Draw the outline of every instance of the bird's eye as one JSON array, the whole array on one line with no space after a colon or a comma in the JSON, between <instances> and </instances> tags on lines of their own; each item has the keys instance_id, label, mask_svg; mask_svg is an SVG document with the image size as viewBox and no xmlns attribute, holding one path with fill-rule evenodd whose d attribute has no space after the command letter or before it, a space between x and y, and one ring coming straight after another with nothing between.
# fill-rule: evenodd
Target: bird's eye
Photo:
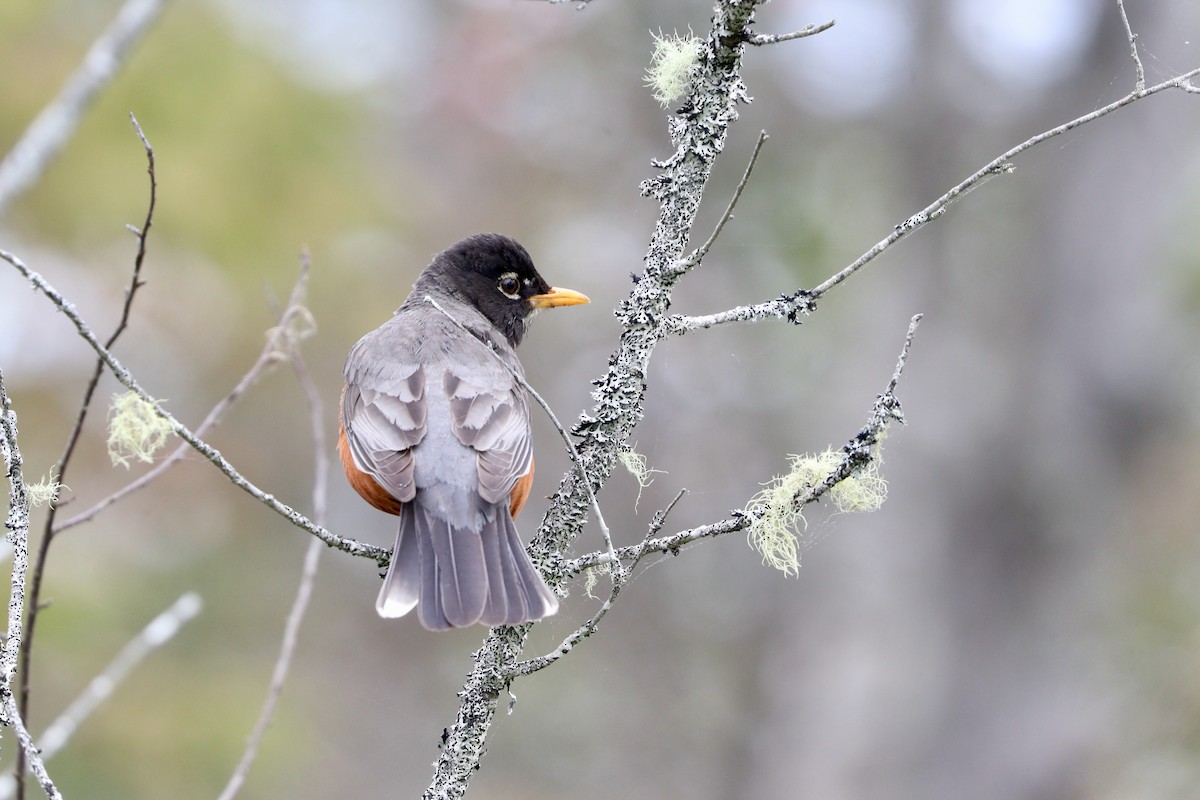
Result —
<instances>
[{"instance_id":1,"label":"bird's eye","mask_svg":"<svg viewBox=\"0 0 1200 800\"><path fill-rule=\"evenodd\" d=\"M498 284L498 288L500 292L510 299L515 300L519 299L520 283L518 279L514 273L506 273L500 277Z\"/></svg>"}]
</instances>

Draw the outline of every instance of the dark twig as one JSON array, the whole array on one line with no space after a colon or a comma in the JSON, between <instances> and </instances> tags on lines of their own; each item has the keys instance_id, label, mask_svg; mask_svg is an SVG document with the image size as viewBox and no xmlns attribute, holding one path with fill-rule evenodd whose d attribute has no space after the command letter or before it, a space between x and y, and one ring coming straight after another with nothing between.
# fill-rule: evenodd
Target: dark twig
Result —
<instances>
[{"instance_id":1,"label":"dark twig","mask_svg":"<svg viewBox=\"0 0 1200 800\"><path fill-rule=\"evenodd\" d=\"M255 383L273 366L288 356L281 350L281 339L285 339L294 324L304 324L308 311L302 304L308 281L308 260L304 259L287 303L277 326L269 332L263 348L256 360L229 393L214 405L212 409L194 430L194 434L201 437L218 424ZM112 494L85 510L56 525L53 531L56 535L79 524L89 521L102 511L152 482L182 460L192 450L188 444L182 443L151 469Z\"/></svg>"},{"instance_id":2,"label":"dark twig","mask_svg":"<svg viewBox=\"0 0 1200 800\"><path fill-rule=\"evenodd\" d=\"M33 642L41 607L41 591L49 554L55 535L56 506L51 505L46 516L34 566L31 585L27 643L22 653L18 703L23 717L28 719ZM135 230L138 242L132 271L117 324L105 343L105 348L111 349L127 327L134 300L138 290L143 284L141 273L145 258L147 238L153 219L157 198L157 184L154 151L135 117L130 113L130 119L146 154L149 180L149 199L141 230ZM98 358L86 384L75 422L68 436L64 451L54 469L60 483L64 481L91 407L104 367L104 361ZM24 797L23 766L19 753L16 770L18 800Z\"/></svg>"},{"instance_id":3,"label":"dark twig","mask_svg":"<svg viewBox=\"0 0 1200 800\"><path fill-rule=\"evenodd\" d=\"M733 212L747 184L760 152L765 142L769 137L764 129L759 135L746 168L725 210L708 239L691 254L676 264L676 270L681 273L689 270L699 264L711 248L726 224L733 216Z\"/></svg>"}]
</instances>

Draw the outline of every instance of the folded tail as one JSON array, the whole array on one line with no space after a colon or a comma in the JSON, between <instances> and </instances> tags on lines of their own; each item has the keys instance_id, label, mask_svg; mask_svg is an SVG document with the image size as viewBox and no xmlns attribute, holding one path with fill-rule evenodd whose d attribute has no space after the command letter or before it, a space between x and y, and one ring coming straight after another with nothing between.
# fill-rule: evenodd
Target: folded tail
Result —
<instances>
[{"instance_id":1,"label":"folded tail","mask_svg":"<svg viewBox=\"0 0 1200 800\"><path fill-rule=\"evenodd\" d=\"M402 504L395 550L376 605L380 617L401 617L417 606L419 620L426 629L441 630L481 623L489 626L522 624L556 613L559 601L535 569L521 543L508 508L498 507L479 532L453 527L432 510L423 506L419 500Z\"/></svg>"}]
</instances>

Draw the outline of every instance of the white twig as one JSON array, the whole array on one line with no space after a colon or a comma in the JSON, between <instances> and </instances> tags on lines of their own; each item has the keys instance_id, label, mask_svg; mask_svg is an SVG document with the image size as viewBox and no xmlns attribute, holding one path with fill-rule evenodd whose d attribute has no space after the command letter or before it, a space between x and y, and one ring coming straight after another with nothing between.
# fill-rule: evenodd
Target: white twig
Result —
<instances>
[{"instance_id":1,"label":"white twig","mask_svg":"<svg viewBox=\"0 0 1200 800\"><path fill-rule=\"evenodd\" d=\"M895 391L908 358L915 332L922 317L919 313L911 319L904 343L894 372L884 392L878 396L867 424L843 446L841 460L822 481L814 484L790 499L794 505L806 505L818 500L829 490L861 468L874 457L872 451L883 429L893 421L903 422L903 414ZM757 506L717 522L680 531L667 536L650 539L637 545L619 548L616 554L619 559L641 558L650 553L658 552L676 554L686 545L696 541L746 529L770 509L765 506ZM611 557L605 552L597 551L563 562L564 575L578 574L586 570L611 563Z\"/></svg>"},{"instance_id":2,"label":"white twig","mask_svg":"<svg viewBox=\"0 0 1200 800\"><path fill-rule=\"evenodd\" d=\"M821 33L831 28L836 24L836 19L820 24L810 24L797 31L785 34L753 34L747 40L749 44L757 46L769 45L792 40L803 38Z\"/></svg>"},{"instance_id":3,"label":"white twig","mask_svg":"<svg viewBox=\"0 0 1200 800\"><path fill-rule=\"evenodd\" d=\"M201 439L191 430L168 412L140 386L129 371L102 345L71 303L20 259L7 251L0 250L0 258L14 266L33 286L50 300L75 326L79 334L101 358L117 380L154 408L156 414L171 424L173 432L185 441L218 469L235 485L298 527L319 538L328 545L351 555L372 559L383 568L390 562L389 550L335 534L310 520L305 516L261 489L247 479L216 449Z\"/></svg>"},{"instance_id":4,"label":"white twig","mask_svg":"<svg viewBox=\"0 0 1200 800\"><path fill-rule=\"evenodd\" d=\"M29 769L34 775L49 800L61 800L61 795L52 781L45 767L44 761L37 745L32 738L21 716L13 695L5 694L3 698L3 709L6 718L5 722L13 727L16 732L27 761Z\"/></svg>"},{"instance_id":5,"label":"white twig","mask_svg":"<svg viewBox=\"0 0 1200 800\"><path fill-rule=\"evenodd\" d=\"M0 694L7 696L11 694L13 680L17 669L18 655L22 645L26 574L28 567L28 545L30 501L22 473L22 458L18 443L17 419L4 385L3 372L0 370L0 452L9 482L9 503L5 526L5 540L12 547L14 556L11 576L7 634L3 643L0 661Z\"/></svg>"},{"instance_id":6,"label":"white twig","mask_svg":"<svg viewBox=\"0 0 1200 800\"><path fill-rule=\"evenodd\" d=\"M574 443L550 406L520 373L503 360L496 351L469 331L464 325L445 310L433 297L426 295L424 299L467 334L471 340L476 341L497 359L497 360L535 400L547 415L565 443L569 453L586 489L609 553L614 552L611 534L603 516L601 509Z\"/></svg>"},{"instance_id":7,"label":"white twig","mask_svg":"<svg viewBox=\"0 0 1200 800\"><path fill-rule=\"evenodd\" d=\"M581 642L595 632L600 622L613 606L620 592L629 579L633 570L644 555L653 551L652 542L656 534L661 530L669 513L686 493L686 489L679 492L669 504L655 515L640 545L620 549L629 552L627 558L631 560L630 565L619 570L613 570L613 564L619 564L616 554L609 551L609 559L603 563L609 567L612 580L610 593L599 609L570 635L553 651L541 657L514 664L508 672L512 676L529 675L551 665L569 653Z\"/></svg>"},{"instance_id":8,"label":"white twig","mask_svg":"<svg viewBox=\"0 0 1200 800\"><path fill-rule=\"evenodd\" d=\"M1144 69L1137 46L1137 35L1133 30L1125 8L1124 0L1117 0L1120 16L1127 35L1131 56L1135 65L1135 92L1144 92L1146 87Z\"/></svg>"},{"instance_id":9,"label":"white twig","mask_svg":"<svg viewBox=\"0 0 1200 800\"><path fill-rule=\"evenodd\" d=\"M14 554L8 615L8 628L0 660L0 695L3 699L3 711L0 720L14 729L30 768L49 798L56 800L61 797L46 771L42 758L25 725L15 701L12 685L22 641L26 573L28 565L29 499L22 472L22 458L18 442L17 420L3 382L3 374L0 370L0 457L3 461L9 481L9 507L6 519L6 540L12 546Z\"/></svg>"},{"instance_id":10,"label":"white twig","mask_svg":"<svg viewBox=\"0 0 1200 800\"><path fill-rule=\"evenodd\" d=\"M112 23L92 45L79 68L71 76L57 95L32 122L0 164L0 217L15 198L33 184L77 129L87 108L95 98L113 79L131 48L142 36L163 7L163 0L127 0Z\"/></svg>"}]
</instances>

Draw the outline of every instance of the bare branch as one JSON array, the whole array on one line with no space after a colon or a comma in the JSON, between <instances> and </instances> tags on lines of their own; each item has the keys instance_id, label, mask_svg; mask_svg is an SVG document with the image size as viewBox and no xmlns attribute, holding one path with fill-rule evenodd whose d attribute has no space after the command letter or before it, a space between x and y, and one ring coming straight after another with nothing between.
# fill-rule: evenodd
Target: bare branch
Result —
<instances>
[{"instance_id":1,"label":"bare branch","mask_svg":"<svg viewBox=\"0 0 1200 800\"><path fill-rule=\"evenodd\" d=\"M669 513L686 493L685 489L679 491L667 507L656 513L641 544L632 548L621 548L632 552L628 557L632 562L626 567L621 565L616 553L609 551L607 561L602 565L607 568L613 582L609 595L592 617L571 634L553 651L544 656L515 664L507 671L510 676L526 676L552 665L573 650L575 646L594 633L600 622L612 607L621 590L630 578L633 570L645 554L652 551L650 543L663 526ZM620 569L614 569L613 564L619 565Z\"/></svg>"},{"instance_id":2,"label":"bare branch","mask_svg":"<svg viewBox=\"0 0 1200 800\"><path fill-rule=\"evenodd\" d=\"M201 439L191 430L168 412L148 394L111 352L101 344L71 303L12 253L0 249L0 258L14 266L34 287L51 301L72 323L81 337L92 347L119 382L152 407L157 415L171 425L173 432L185 441L218 469L236 486L298 527L319 538L328 545L351 555L375 560L381 567L386 567L390 559L389 550L334 534L261 489L247 479L214 448Z\"/></svg>"},{"instance_id":3,"label":"bare branch","mask_svg":"<svg viewBox=\"0 0 1200 800\"><path fill-rule=\"evenodd\" d=\"M777 299L703 316L669 315L661 319L662 331L666 334L681 334L734 322L746 322L772 318L784 318L796 324L815 309L816 301L891 247L928 223L941 217L952 204L997 175L1011 174L1015 169L1012 160L1033 147L1128 106L1140 100L1170 89L1177 89L1192 93L1199 91L1189 81L1200 73L1200 68L1195 68L1148 88L1137 90L1105 106L1036 135L1002 153L926 207L899 224L889 235L869 249L853 262L815 288L782 295Z\"/></svg>"},{"instance_id":4,"label":"bare branch","mask_svg":"<svg viewBox=\"0 0 1200 800\"><path fill-rule=\"evenodd\" d=\"M883 393L878 396L867 424L842 447L842 458L821 482L816 483L803 492L792 497L790 502L798 506L808 505L818 500L835 486L866 466L874 457L873 450L883 430L893 421L903 422L903 414L895 391L908 358L915 332L922 317L919 313L911 319L904 343L894 372ZM678 554L682 547L696 541L747 529L771 509L764 505L758 505L714 523L683 530L667 536L648 540L636 545L618 548L616 555L620 559L639 559L647 554L655 552ZM563 563L564 575L572 575L611 563L608 553L596 551Z\"/></svg>"},{"instance_id":5,"label":"bare branch","mask_svg":"<svg viewBox=\"0 0 1200 800\"><path fill-rule=\"evenodd\" d=\"M34 775L49 800L62 800L62 797L47 772L38 747L31 736L17 707L14 696L6 693L3 697L3 710L6 723L13 727L21 744L21 752L27 761L29 769Z\"/></svg>"},{"instance_id":6,"label":"bare branch","mask_svg":"<svg viewBox=\"0 0 1200 800\"><path fill-rule=\"evenodd\" d=\"M34 183L78 128L84 113L96 97L114 78L127 55L161 11L163 0L127 0L109 27L92 45L80 66L64 85L58 94L33 121L0 164L0 218L11 203Z\"/></svg>"},{"instance_id":7,"label":"bare branch","mask_svg":"<svg viewBox=\"0 0 1200 800\"><path fill-rule=\"evenodd\" d=\"M259 747L272 720L287 677L298 640L300 628L311 598L321 552L320 541L312 539L306 551L300 581L286 621L280 649L260 715L248 739L243 755L218 800L232 800L241 789L256 758ZM325 433L323 404L318 391L297 348L289 346L289 357L305 395L308 407L314 454L314 474L312 491L313 519L319 525L325 525L329 465L328 450ZM302 257L302 274L308 274L310 259L306 251ZM293 303L300 299L293 293Z\"/></svg>"},{"instance_id":8,"label":"bare branch","mask_svg":"<svg viewBox=\"0 0 1200 800\"><path fill-rule=\"evenodd\" d=\"M201 437L218 424L258 380L272 367L287 356L280 348L294 324L307 320L307 309L302 305L309 273L308 262L305 258L284 310L276 327L269 332L263 349L253 364L226 396L216 403L194 431L196 436ZM112 494L85 510L56 525L53 530L56 534L92 519L105 509L146 486L182 460L192 449L187 443L181 443L167 456L151 469Z\"/></svg>"},{"instance_id":9,"label":"bare branch","mask_svg":"<svg viewBox=\"0 0 1200 800\"><path fill-rule=\"evenodd\" d=\"M691 67L685 101L667 125L674 151L669 157L653 162L658 174L642 183L641 192L659 203L659 216L647 250L644 271L616 312L623 333L605 374L595 382L594 407L574 426L580 463L563 476L529 550L540 563L558 563L582 528L592 508L592 487L605 484L615 468L620 452L643 417L647 369L656 344L662 339L660 323L670 306L673 289L682 276L675 265L683 257L715 160L724 148L730 126L738 115L737 105L749 99L741 75L741 62L756 10L763 0L718 0L707 38L698 45L695 65ZM446 732L425 799L462 797L479 763L499 699L513 679L507 670L518 661L531 625L494 629L475 655L475 664L462 690L458 714Z\"/></svg>"},{"instance_id":10,"label":"bare branch","mask_svg":"<svg viewBox=\"0 0 1200 800\"><path fill-rule=\"evenodd\" d=\"M109 665L91 680L84 690L45 730L40 739L40 754L43 761L51 759L68 743L80 725L100 707L128 677L131 672L150 654L171 640L185 624L195 618L202 608L202 599L192 591L181 596L124 646ZM12 775L5 775L0 780L0 800L11 797L15 791L16 782Z\"/></svg>"},{"instance_id":11,"label":"bare branch","mask_svg":"<svg viewBox=\"0 0 1200 800\"><path fill-rule=\"evenodd\" d=\"M23 716L29 716L29 705L32 655L37 625L41 610L41 587L51 546L55 537L56 507L51 506L46 516L32 575L27 643L21 655L21 670L18 706ZM134 230L139 242L119 319L104 346L111 350L127 326L135 297L143 282L140 277L145 258L148 233L152 224L157 197L157 182L153 149L137 121L131 113L131 121L146 154L150 188L146 214L141 229ZM104 368L103 361L98 358L86 384L73 427L69 433L63 453L54 469L60 481L64 480L80 437ZM24 772L23 755L19 753L16 767L17 797L24 797Z\"/></svg>"},{"instance_id":12,"label":"bare branch","mask_svg":"<svg viewBox=\"0 0 1200 800\"><path fill-rule=\"evenodd\" d=\"M1137 45L1137 35L1133 30L1125 8L1123 0L1116 0L1122 22L1125 29L1130 49L1131 56L1135 65L1135 92L1144 92L1146 87L1144 67L1140 57Z\"/></svg>"},{"instance_id":13,"label":"bare branch","mask_svg":"<svg viewBox=\"0 0 1200 800\"><path fill-rule=\"evenodd\" d=\"M795 32L784 34L758 34L752 35L746 40L749 44L757 46L769 45L812 36L823 32L831 28L836 24L836 19L820 24L810 24Z\"/></svg>"}]
</instances>

